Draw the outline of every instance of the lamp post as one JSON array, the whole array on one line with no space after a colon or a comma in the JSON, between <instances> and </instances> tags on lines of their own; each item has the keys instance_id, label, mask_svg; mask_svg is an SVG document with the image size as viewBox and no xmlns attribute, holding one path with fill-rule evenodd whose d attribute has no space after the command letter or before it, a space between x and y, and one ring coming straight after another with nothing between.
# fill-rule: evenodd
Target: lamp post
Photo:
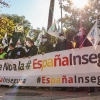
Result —
<instances>
[{"instance_id":1,"label":"lamp post","mask_svg":"<svg viewBox=\"0 0 100 100\"><path fill-rule=\"evenodd\" d=\"M64 0L59 0L59 4L61 9L61 32L62 30L62 10L63 6L62 1Z\"/></svg>"}]
</instances>

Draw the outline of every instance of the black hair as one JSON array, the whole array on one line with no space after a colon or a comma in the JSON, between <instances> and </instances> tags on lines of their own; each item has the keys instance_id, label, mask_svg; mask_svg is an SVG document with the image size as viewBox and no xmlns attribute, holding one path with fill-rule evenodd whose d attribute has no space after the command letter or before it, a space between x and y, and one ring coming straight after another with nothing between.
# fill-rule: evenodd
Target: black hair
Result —
<instances>
[{"instance_id":1,"label":"black hair","mask_svg":"<svg viewBox=\"0 0 100 100\"><path fill-rule=\"evenodd\" d=\"M9 46L15 47L13 43L10 43Z\"/></svg>"},{"instance_id":2,"label":"black hair","mask_svg":"<svg viewBox=\"0 0 100 100\"><path fill-rule=\"evenodd\" d=\"M30 40L28 41L34 44L34 41L32 40Z\"/></svg>"}]
</instances>

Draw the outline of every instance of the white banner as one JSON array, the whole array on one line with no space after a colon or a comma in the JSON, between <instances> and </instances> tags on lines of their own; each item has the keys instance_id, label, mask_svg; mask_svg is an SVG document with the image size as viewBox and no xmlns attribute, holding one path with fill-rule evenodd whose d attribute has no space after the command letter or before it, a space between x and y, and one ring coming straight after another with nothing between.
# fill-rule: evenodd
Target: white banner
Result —
<instances>
[{"instance_id":1,"label":"white banner","mask_svg":"<svg viewBox=\"0 0 100 100\"><path fill-rule=\"evenodd\" d=\"M81 49L75 49L62 51L56 52L48 53L44 55L37 55L33 57L29 58L22 59L2 60L0 62L0 84L5 85L9 85L34 86L38 86L61 87L67 87L84 86L100 86L100 52L100 46L97 46L97 47L96 51L93 46L89 47L85 47Z\"/></svg>"}]
</instances>

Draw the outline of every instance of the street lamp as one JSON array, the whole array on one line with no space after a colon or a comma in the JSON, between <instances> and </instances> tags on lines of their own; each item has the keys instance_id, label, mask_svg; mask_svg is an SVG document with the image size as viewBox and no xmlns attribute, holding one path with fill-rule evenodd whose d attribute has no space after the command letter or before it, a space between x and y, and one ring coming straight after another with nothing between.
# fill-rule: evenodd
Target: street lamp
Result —
<instances>
[{"instance_id":1,"label":"street lamp","mask_svg":"<svg viewBox=\"0 0 100 100\"><path fill-rule=\"evenodd\" d=\"M61 9L61 32L63 28L62 25L62 15L63 3L64 1L68 1L66 0L59 0L59 4Z\"/></svg>"},{"instance_id":2,"label":"street lamp","mask_svg":"<svg viewBox=\"0 0 100 100\"><path fill-rule=\"evenodd\" d=\"M59 0L59 4L61 9L61 32L62 30L62 10L63 6L62 1L64 0Z\"/></svg>"}]
</instances>

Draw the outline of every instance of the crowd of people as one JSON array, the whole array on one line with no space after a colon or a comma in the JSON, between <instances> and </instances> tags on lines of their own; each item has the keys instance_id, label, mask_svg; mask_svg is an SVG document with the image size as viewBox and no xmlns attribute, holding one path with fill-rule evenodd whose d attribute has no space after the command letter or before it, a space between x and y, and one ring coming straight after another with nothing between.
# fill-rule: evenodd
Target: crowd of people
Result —
<instances>
[{"instance_id":1,"label":"crowd of people","mask_svg":"<svg viewBox=\"0 0 100 100\"><path fill-rule=\"evenodd\" d=\"M66 50L70 49L79 48L90 46L92 46L91 42L87 39L86 38L87 34L86 31L87 30L83 27L79 29L79 33L73 37L73 41L70 41L66 39L64 33L62 32L59 34L60 40L57 41L55 45L52 45L48 40L46 35L43 35L42 38L40 46L38 47L34 45L34 41L33 40L29 40L28 42L28 46L26 43L27 42L23 43L25 44L23 45L19 42L18 41L15 47L13 43L10 43L8 47L3 48L1 45L0 50L0 59L15 59L29 57L39 54L50 53L48 52L59 51Z\"/></svg>"},{"instance_id":2,"label":"crowd of people","mask_svg":"<svg viewBox=\"0 0 100 100\"><path fill-rule=\"evenodd\" d=\"M18 41L15 47L13 43L8 44L10 45L4 48L3 47L2 45L0 48L0 58L1 60L6 59L16 59L28 57L36 55L38 51L37 47L35 46L33 41L31 40L30 39L28 46L24 44L24 46L21 46L23 45L19 42Z\"/></svg>"},{"instance_id":3,"label":"crowd of people","mask_svg":"<svg viewBox=\"0 0 100 100\"><path fill-rule=\"evenodd\" d=\"M34 45L34 41L30 40L29 39L28 44L27 46L26 41L22 47L22 45L19 41L16 45L15 47L13 43L10 43L8 48L6 48L0 47L0 57L1 61L3 59L14 59L30 57L35 55L40 54L45 55L43 54L55 51L59 51L66 50L70 49L79 48L90 46L92 46L91 42L86 38L87 34L86 29L83 27L82 26L79 30L79 33L77 34L73 37L73 41L68 41L65 37L64 33L62 32L59 34L60 40L59 39L55 45L52 45L48 40L45 34L44 36L43 34L42 39L42 40L40 45L38 49L38 47ZM89 90L92 92L94 92L94 88L90 87ZM9 50L7 49L9 48ZM8 53L7 51L8 50Z\"/></svg>"}]
</instances>

